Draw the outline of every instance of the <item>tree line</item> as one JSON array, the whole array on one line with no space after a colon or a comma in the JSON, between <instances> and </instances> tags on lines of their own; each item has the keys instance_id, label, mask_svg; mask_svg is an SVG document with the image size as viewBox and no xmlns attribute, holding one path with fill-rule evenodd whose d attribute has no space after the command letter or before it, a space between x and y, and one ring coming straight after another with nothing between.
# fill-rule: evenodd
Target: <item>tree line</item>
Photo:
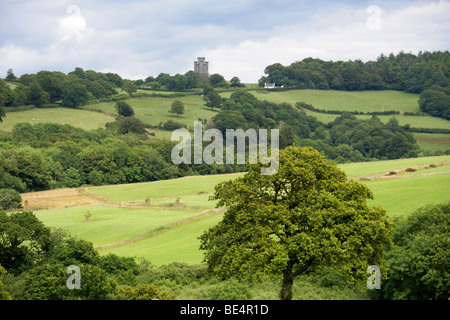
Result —
<instances>
[{"instance_id":1,"label":"tree line","mask_svg":"<svg viewBox=\"0 0 450 320\"><path fill-rule=\"evenodd\" d=\"M450 87L450 55L448 51L420 52L416 55L411 53L405 53L401 51L397 54L390 53L387 57L383 53L374 61L363 62L359 60L339 61L324 61L320 59L308 58L295 62L288 66L277 63L267 66L264 71L265 75L259 79L259 86L264 86L264 83L272 83L289 88L306 89L329 89L353 91L358 90L380 90L387 89L398 90L413 93L420 93L431 86L436 85L443 87Z\"/></svg>"},{"instance_id":2,"label":"tree line","mask_svg":"<svg viewBox=\"0 0 450 320\"><path fill-rule=\"evenodd\" d=\"M99 185L142 182L178 178L186 175L228 173L244 171L245 165L232 164L216 165L197 164L193 165L174 165L170 157L174 142L152 138L148 131L148 126L133 116L134 111L126 102L120 101L115 104L119 114L116 121L107 124L106 128L88 131L68 125L45 123L32 125L27 123L16 124L10 132L0 132L0 188L11 189L21 192L87 185ZM253 95L245 90L237 90L227 99L220 98L216 115L204 125L204 130L217 127L224 135L227 129L280 129L279 147L283 149L294 144L313 147L325 154L327 158L339 163L345 162L403 158L417 156L418 148L414 137L394 119L385 124L375 116L367 120L361 120L350 114L343 114L327 125L322 123L302 110L285 103L278 104L259 100ZM176 129L181 127L175 123L171 129Z\"/></svg>"},{"instance_id":3,"label":"tree line","mask_svg":"<svg viewBox=\"0 0 450 320\"><path fill-rule=\"evenodd\" d=\"M225 133L226 129L244 128L242 129L276 128L280 129L280 149L295 144L305 146L312 146L318 150L324 152L328 158L337 162L352 162L388 159L396 159L406 157L417 157L419 150L414 136L408 131L408 127L401 126L394 117L385 124L375 114L368 120L359 119L349 113L343 113L333 121L327 124L322 123L312 116L308 116L302 108L294 108L288 103L275 104L271 102L258 100L255 96L244 90L239 90L232 93L229 99L223 99L216 106L220 111L212 118L208 126L216 128Z\"/></svg>"}]
</instances>

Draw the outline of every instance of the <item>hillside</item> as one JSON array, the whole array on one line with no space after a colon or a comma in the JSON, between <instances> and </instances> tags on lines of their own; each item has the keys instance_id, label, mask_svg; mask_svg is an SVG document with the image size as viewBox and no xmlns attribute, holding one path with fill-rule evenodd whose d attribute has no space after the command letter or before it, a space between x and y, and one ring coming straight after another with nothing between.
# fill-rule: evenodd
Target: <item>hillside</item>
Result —
<instances>
[{"instance_id":1,"label":"hillside","mask_svg":"<svg viewBox=\"0 0 450 320\"><path fill-rule=\"evenodd\" d=\"M48 191L22 194L23 200L27 202L27 208L49 208L42 210L36 210L35 214L47 225L68 230L74 234L93 242L102 254L113 253L127 256L144 257L157 265L178 261L192 264L201 263L202 254L198 249L198 236L207 228L221 220L221 211L214 210L214 203L208 200L218 182L243 175L240 174L186 177L170 180L131 184ZM370 200L368 204L384 207L391 217L406 216L423 205L450 200L450 195L447 191L450 187L450 156L440 156L365 163L344 164L339 167L346 172L347 176L367 184L374 194L374 200ZM92 213L89 222L85 222L85 214ZM151 203L145 203L148 198Z\"/></svg>"}]
</instances>

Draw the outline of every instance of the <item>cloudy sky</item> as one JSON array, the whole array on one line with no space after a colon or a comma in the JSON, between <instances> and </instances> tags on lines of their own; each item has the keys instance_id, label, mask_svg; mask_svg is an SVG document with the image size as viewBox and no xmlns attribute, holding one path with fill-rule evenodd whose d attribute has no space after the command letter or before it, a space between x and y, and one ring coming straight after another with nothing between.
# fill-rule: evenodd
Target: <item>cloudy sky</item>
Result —
<instances>
[{"instance_id":1,"label":"cloudy sky","mask_svg":"<svg viewBox=\"0 0 450 320\"><path fill-rule=\"evenodd\" d=\"M159 73L182 74L193 69L193 62L199 56L204 56L210 64L210 73L221 73L227 80L237 75L243 82L256 82L263 75L265 66L278 62L287 65L311 56L325 60L374 60L382 53L433 51L450 49L450 1L399 0L389 1L356 1L242 0L155 0L139 1L75 0L65 1L43 0L24 1L0 0L0 77L5 77L8 69L12 67L16 76L43 70L70 72L76 67L103 72L115 72L127 79L143 79L151 75L156 77Z\"/></svg>"}]
</instances>

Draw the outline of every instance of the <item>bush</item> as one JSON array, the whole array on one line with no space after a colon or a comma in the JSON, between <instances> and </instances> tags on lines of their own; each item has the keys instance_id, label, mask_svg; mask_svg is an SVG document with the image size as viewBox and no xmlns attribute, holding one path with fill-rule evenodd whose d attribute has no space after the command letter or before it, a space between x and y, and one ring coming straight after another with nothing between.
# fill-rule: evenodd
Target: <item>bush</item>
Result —
<instances>
[{"instance_id":1,"label":"bush","mask_svg":"<svg viewBox=\"0 0 450 320\"><path fill-rule=\"evenodd\" d=\"M184 128L185 127L184 124L177 122L176 122L172 120L168 120L168 121L164 123L163 127L165 130L172 131L180 128Z\"/></svg>"},{"instance_id":2,"label":"bush","mask_svg":"<svg viewBox=\"0 0 450 320\"><path fill-rule=\"evenodd\" d=\"M135 287L127 286L119 286L114 297L115 300L174 300L176 297L176 295L166 291L159 290L158 287L152 284L140 284Z\"/></svg>"},{"instance_id":3,"label":"bush","mask_svg":"<svg viewBox=\"0 0 450 320\"><path fill-rule=\"evenodd\" d=\"M22 198L19 192L13 189L0 189L0 207L4 209L5 210L7 210L15 208L22 208Z\"/></svg>"},{"instance_id":4,"label":"bush","mask_svg":"<svg viewBox=\"0 0 450 320\"><path fill-rule=\"evenodd\" d=\"M117 101L115 107L119 115L126 117L135 115L134 114L134 111L132 107L127 103L123 101Z\"/></svg>"},{"instance_id":5,"label":"bush","mask_svg":"<svg viewBox=\"0 0 450 320\"><path fill-rule=\"evenodd\" d=\"M450 264L450 239L448 235L450 231L450 202L441 204L425 206L417 210L406 219L399 219L395 224L395 229L393 240L396 246L386 253L386 264L388 271L388 280L382 283L381 288L377 294L378 298L386 299L431 300L448 300L450 290L450 274L447 269Z\"/></svg>"},{"instance_id":6,"label":"bush","mask_svg":"<svg viewBox=\"0 0 450 320\"><path fill-rule=\"evenodd\" d=\"M118 121L118 131L120 134L133 133L143 134L147 132L145 128L145 124L140 120L136 118L132 117L124 117Z\"/></svg>"}]
</instances>

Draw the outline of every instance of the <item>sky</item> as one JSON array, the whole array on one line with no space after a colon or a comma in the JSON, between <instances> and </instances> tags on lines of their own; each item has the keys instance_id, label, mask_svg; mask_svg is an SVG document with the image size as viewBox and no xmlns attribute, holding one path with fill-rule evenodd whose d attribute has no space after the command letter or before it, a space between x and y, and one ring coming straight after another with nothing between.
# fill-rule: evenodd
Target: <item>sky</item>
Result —
<instances>
[{"instance_id":1,"label":"sky","mask_svg":"<svg viewBox=\"0 0 450 320\"><path fill-rule=\"evenodd\" d=\"M130 1L84 0L57 1L53 0L0 0L0 77L5 77L8 69L12 68L16 76L36 73L42 70L68 72L78 67L99 72L114 72L126 79L137 80L164 73L183 74L191 70L197 57L205 57L209 64L209 74L219 73L229 80L236 75L243 83L256 83L264 74L264 68L276 62L286 66L309 57L335 61L361 60L365 61L374 60L382 54L397 53L401 51L416 54L420 51L445 51L450 49L450 1L398 0L347 1L253 0L134 0Z\"/></svg>"}]
</instances>

